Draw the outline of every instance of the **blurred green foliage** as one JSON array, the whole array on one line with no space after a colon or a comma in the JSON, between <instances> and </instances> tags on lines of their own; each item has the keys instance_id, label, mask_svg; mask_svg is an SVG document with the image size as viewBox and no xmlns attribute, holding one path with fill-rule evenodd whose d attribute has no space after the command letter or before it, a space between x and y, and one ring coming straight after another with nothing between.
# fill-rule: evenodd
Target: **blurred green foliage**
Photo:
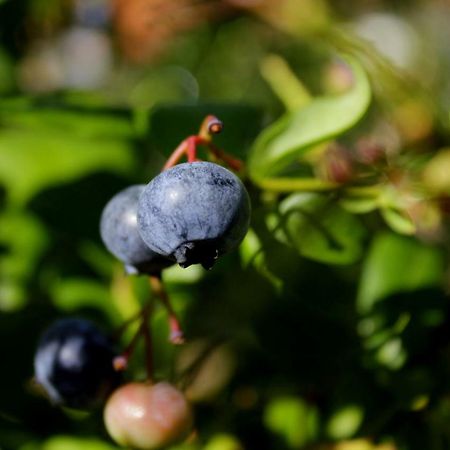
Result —
<instances>
[{"instance_id":1,"label":"blurred green foliage","mask_svg":"<svg viewBox=\"0 0 450 450\"><path fill-rule=\"evenodd\" d=\"M216 114L225 124L215 144L247 163L244 175L253 206L251 229L238 251L221 259L213 269L170 267L163 276L189 340L213 344L226 342L236 362L231 378L224 381L219 394L196 404L196 436L174 450L304 449L309 450L442 450L450 448L450 323L448 293L450 174L448 170L450 139L450 9L441 1L425 0L367 2L296 0L249 2L241 0L183 1L191 14L186 22L175 0L162 15L159 0L145 0L153 26L142 27L141 12L133 0L117 11L109 1L0 0L0 354L2 358L0 393L0 450L104 450L116 448L105 433L100 410L87 414L53 408L33 381L33 354L39 334L55 318L71 314L95 319L109 334L137 311L151 294L145 279L128 277L100 242L98 223L103 206L117 191L131 184L148 182L159 171L174 148L187 136L196 133L205 114ZM175 380L183 351L168 344L166 313L159 305L151 318L155 345L155 377ZM145 379L143 348L138 347L126 376L130 379ZM210 362L206 379L216 380L217 366ZM134 330L129 330L118 345L125 346Z\"/></svg>"}]
</instances>

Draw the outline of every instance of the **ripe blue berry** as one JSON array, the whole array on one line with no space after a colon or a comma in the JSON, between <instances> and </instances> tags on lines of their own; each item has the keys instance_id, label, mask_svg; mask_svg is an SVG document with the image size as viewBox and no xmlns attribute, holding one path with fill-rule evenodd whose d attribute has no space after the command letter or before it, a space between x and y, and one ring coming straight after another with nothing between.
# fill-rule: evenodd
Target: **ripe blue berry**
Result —
<instances>
[{"instance_id":1,"label":"ripe blue berry","mask_svg":"<svg viewBox=\"0 0 450 450\"><path fill-rule=\"evenodd\" d=\"M144 242L153 250L177 261L183 268L199 262L206 268L212 267L217 257L237 247L244 237L249 227L250 204L248 194L242 182L230 171L216 164L207 162L197 162L180 164L161 173L148 184L140 196L138 208L138 219L139 231Z\"/></svg>"},{"instance_id":2,"label":"ripe blue berry","mask_svg":"<svg viewBox=\"0 0 450 450\"><path fill-rule=\"evenodd\" d=\"M116 355L109 341L91 322L81 319L71 318L58 320L46 330L39 342L34 360L35 376L37 382L44 388L51 400L55 403L75 408L84 409L94 406L106 397L119 382L120 377L113 367L113 360Z\"/></svg>"},{"instance_id":3,"label":"ripe blue berry","mask_svg":"<svg viewBox=\"0 0 450 450\"><path fill-rule=\"evenodd\" d=\"M146 185L134 185L123 190L114 196L108 203L102 213L100 224L100 232L103 242L110 252L125 264L126 271L130 274L143 273L151 274L159 272L164 268L172 264L170 261L148 248L141 238L137 228L137 211L138 199L141 193L144 189Z\"/></svg>"}]
</instances>

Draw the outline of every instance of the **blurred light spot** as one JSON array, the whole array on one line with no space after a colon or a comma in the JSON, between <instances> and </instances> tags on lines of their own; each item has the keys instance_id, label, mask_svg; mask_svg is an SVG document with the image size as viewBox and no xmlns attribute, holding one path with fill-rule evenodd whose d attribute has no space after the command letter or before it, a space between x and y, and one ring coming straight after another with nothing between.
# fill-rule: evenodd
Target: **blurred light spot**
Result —
<instances>
[{"instance_id":1,"label":"blurred light spot","mask_svg":"<svg viewBox=\"0 0 450 450\"><path fill-rule=\"evenodd\" d=\"M338 95L343 93L347 91L353 86L354 82L354 77L352 72L350 68L347 64L342 61L336 60L327 66L324 71L322 77L322 83L325 91L329 93L334 95Z\"/></svg>"},{"instance_id":2,"label":"blurred light spot","mask_svg":"<svg viewBox=\"0 0 450 450\"><path fill-rule=\"evenodd\" d=\"M393 115L397 126L404 139L409 142L412 142L424 139L432 133L434 120L432 112L429 106L418 100L408 100L395 108Z\"/></svg>"},{"instance_id":3,"label":"blurred light spot","mask_svg":"<svg viewBox=\"0 0 450 450\"><path fill-rule=\"evenodd\" d=\"M3 281L1 281L0 288L0 311L6 312L10 312L15 311L21 308L25 303L25 292L21 286Z\"/></svg>"},{"instance_id":4,"label":"blurred light spot","mask_svg":"<svg viewBox=\"0 0 450 450\"><path fill-rule=\"evenodd\" d=\"M91 89L100 87L105 84L112 69L113 58L112 53L112 49L109 37L103 32L87 28L79 27L74 27L64 33L61 37L58 44L62 66L64 74L64 83L65 87L81 89Z\"/></svg>"},{"instance_id":5,"label":"blurred light spot","mask_svg":"<svg viewBox=\"0 0 450 450\"><path fill-rule=\"evenodd\" d=\"M377 445L373 444L372 440L366 439L357 439L353 440L348 440L339 442L331 446L329 450L397 450L397 448L394 444L390 443L385 443Z\"/></svg>"},{"instance_id":6,"label":"blurred light spot","mask_svg":"<svg viewBox=\"0 0 450 450\"><path fill-rule=\"evenodd\" d=\"M399 17L392 14L380 13L371 13L358 19L355 28L358 35L372 43L378 51L396 65L403 68L407 68L412 66L416 55L418 44L418 37L413 28L405 21Z\"/></svg>"},{"instance_id":7,"label":"blurred light spot","mask_svg":"<svg viewBox=\"0 0 450 450\"><path fill-rule=\"evenodd\" d=\"M435 194L450 194L450 148L445 148L436 153L426 165L423 172L422 178L427 188Z\"/></svg>"},{"instance_id":8,"label":"blurred light spot","mask_svg":"<svg viewBox=\"0 0 450 450\"><path fill-rule=\"evenodd\" d=\"M166 67L150 72L135 85L130 93L129 100L134 107L145 108L149 108L160 102L177 102L189 100L197 100L199 95L199 87L196 78L187 70L179 66L166 66Z\"/></svg>"},{"instance_id":9,"label":"blurred light spot","mask_svg":"<svg viewBox=\"0 0 450 450\"><path fill-rule=\"evenodd\" d=\"M379 363L393 370L397 370L403 366L406 360L407 356L402 344L401 338L393 338L385 343L377 352L377 359Z\"/></svg>"},{"instance_id":10,"label":"blurred light spot","mask_svg":"<svg viewBox=\"0 0 450 450\"><path fill-rule=\"evenodd\" d=\"M364 418L364 412L362 408L356 405L346 405L335 412L328 422L326 428L328 436L334 439L342 439L352 437L358 430Z\"/></svg>"},{"instance_id":11,"label":"blurred light spot","mask_svg":"<svg viewBox=\"0 0 450 450\"><path fill-rule=\"evenodd\" d=\"M203 448L203 450L244 450L241 444L237 438L231 435L227 434L217 434L212 437Z\"/></svg>"},{"instance_id":12,"label":"blurred light spot","mask_svg":"<svg viewBox=\"0 0 450 450\"><path fill-rule=\"evenodd\" d=\"M186 397L193 402L207 402L213 399L225 388L234 373L236 365L235 355L226 344L218 345L214 346L214 344L204 340L198 340L191 342L183 347L178 356L176 366L177 372L181 373L195 369L190 377L188 386L185 390Z\"/></svg>"},{"instance_id":13,"label":"blurred light spot","mask_svg":"<svg viewBox=\"0 0 450 450\"><path fill-rule=\"evenodd\" d=\"M34 44L24 58L19 64L18 68L19 78L19 84L22 90L26 92L43 93L52 91L62 88L64 81L64 73L56 46L53 41L41 41Z\"/></svg>"},{"instance_id":14,"label":"blurred light spot","mask_svg":"<svg viewBox=\"0 0 450 450\"><path fill-rule=\"evenodd\" d=\"M106 33L92 29L80 27L74 27L66 30L63 34L52 40L45 40L35 43L20 63L19 68L19 83L24 92L43 93L50 92L64 88L87 89L95 89L105 85L112 71L113 58L111 42Z\"/></svg>"},{"instance_id":15,"label":"blurred light spot","mask_svg":"<svg viewBox=\"0 0 450 450\"><path fill-rule=\"evenodd\" d=\"M415 398L414 398L411 404L411 409L414 411L419 411L425 408L426 408L429 403L430 398L426 395L422 395Z\"/></svg>"},{"instance_id":16,"label":"blurred light spot","mask_svg":"<svg viewBox=\"0 0 450 450\"><path fill-rule=\"evenodd\" d=\"M273 432L281 436L290 447L301 447L316 437L318 430L318 414L316 408L306 403L303 399L296 397L282 397L273 400L268 404L264 412L264 422L267 428Z\"/></svg>"}]
</instances>

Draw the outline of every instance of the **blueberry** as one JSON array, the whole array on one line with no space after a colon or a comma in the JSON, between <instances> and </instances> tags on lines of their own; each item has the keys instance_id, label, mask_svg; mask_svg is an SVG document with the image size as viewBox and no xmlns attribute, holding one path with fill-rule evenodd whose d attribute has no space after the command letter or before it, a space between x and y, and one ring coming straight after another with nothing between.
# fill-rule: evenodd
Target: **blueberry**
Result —
<instances>
[{"instance_id":1,"label":"blueberry","mask_svg":"<svg viewBox=\"0 0 450 450\"><path fill-rule=\"evenodd\" d=\"M114 196L108 203L102 213L100 224L100 232L102 240L110 252L125 264L126 271L131 274L142 273L152 274L159 272L173 263L148 248L141 238L137 228L137 210L138 198L146 185L134 185L123 190Z\"/></svg>"},{"instance_id":2,"label":"blueberry","mask_svg":"<svg viewBox=\"0 0 450 450\"><path fill-rule=\"evenodd\" d=\"M113 369L113 360L116 354L109 340L89 321L82 319L70 318L57 321L47 329L39 341L34 360L35 376L36 380L46 391L53 403L81 409L89 408L104 400L111 390L117 386L120 380L120 375Z\"/></svg>"},{"instance_id":3,"label":"blueberry","mask_svg":"<svg viewBox=\"0 0 450 450\"><path fill-rule=\"evenodd\" d=\"M207 268L211 268L217 257L237 247L244 237L249 227L250 205L248 194L242 182L230 171L216 164L208 162L197 162L180 164L161 173L150 182L140 196L138 208L138 219L139 231L144 242L153 250L176 261L183 267L198 263Z\"/></svg>"}]
</instances>

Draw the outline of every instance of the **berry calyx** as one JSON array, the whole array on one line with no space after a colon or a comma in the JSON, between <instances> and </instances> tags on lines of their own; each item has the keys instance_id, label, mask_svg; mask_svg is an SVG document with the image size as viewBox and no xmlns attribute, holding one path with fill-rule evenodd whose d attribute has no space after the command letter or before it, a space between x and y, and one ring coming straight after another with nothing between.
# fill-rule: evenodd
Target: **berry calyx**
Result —
<instances>
[{"instance_id":1,"label":"berry calyx","mask_svg":"<svg viewBox=\"0 0 450 450\"><path fill-rule=\"evenodd\" d=\"M193 417L191 408L182 392L167 382L160 382L154 385L135 382L122 386L113 393L107 402L104 412L104 421L109 434L118 444L141 450L152 450L161 448L177 442L186 438L192 429Z\"/></svg>"}]
</instances>

